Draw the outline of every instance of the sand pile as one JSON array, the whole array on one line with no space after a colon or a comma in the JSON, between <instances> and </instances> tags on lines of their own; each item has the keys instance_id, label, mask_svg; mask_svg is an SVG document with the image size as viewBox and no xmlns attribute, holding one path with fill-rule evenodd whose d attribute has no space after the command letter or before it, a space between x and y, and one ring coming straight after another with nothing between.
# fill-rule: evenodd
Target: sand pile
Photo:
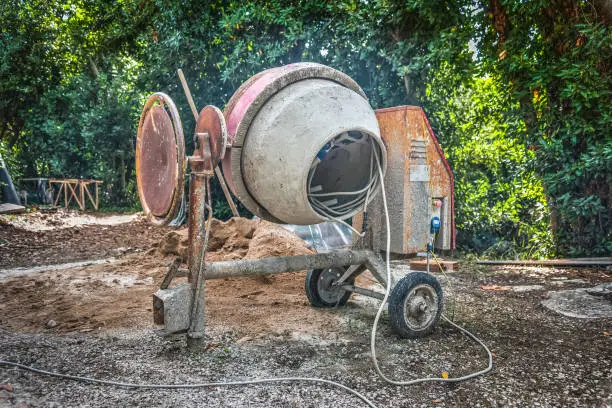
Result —
<instances>
[{"instance_id":1,"label":"sand pile","mask_svg":"<svg viewBox=\"0 0 612 408\"><path fill-rule=\"evenodd\" d=\"M207 261L226 261L246 258L251 259L270 257L299 255L313 253L306 243L294 234L275 224L261 220L254 220L238 217L225 222L215 219L211 220L207 257ZM167 233L160 243L158 248L160 253L165 256L172 255L180 257L183 262L187 261L188 253L188 243L187 228Z\"/></svg>"}]
</instances>

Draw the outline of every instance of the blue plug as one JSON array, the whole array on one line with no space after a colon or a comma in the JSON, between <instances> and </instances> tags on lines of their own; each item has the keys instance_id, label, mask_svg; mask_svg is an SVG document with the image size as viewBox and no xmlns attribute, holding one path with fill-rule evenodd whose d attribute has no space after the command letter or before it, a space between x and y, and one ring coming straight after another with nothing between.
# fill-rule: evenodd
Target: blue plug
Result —
<instances>
[{"instance_id":1,"label":"blue plug","mask_svg":"<svg viewBox=\"0 0 612 408\"><path fill-rule=\"evenodd\" d=\"M431 219L430 228L430 233L435 234L437 234L440 228L440 218L436 216L435 216Z\"/></svg>"}]
</instances>

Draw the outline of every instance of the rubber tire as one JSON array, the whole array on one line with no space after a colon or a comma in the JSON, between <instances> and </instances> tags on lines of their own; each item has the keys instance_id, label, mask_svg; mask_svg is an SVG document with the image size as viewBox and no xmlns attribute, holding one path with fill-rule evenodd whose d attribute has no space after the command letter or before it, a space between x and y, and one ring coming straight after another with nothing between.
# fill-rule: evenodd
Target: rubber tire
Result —
<instances>
[{"instance_id":1,"label":"rubber tire","mask_svg":"<svg viewBox=\"0 0 612 408\"><path fill-rule=\"evenodd\" d=\"M400 279L391 292L388 301L388 309L391 327L393 331L401 337L410 339L423 337L429 335L436 327L443 309L443 295L441 286L436 277L430 274L422 272L412 272ZM407 324L404 317L404 300L415 286L424 284L433 287L438 298L438 310L431 324L425 329L416 331L410 328Z\"/></svg>"},{"instance_id":2,"label":"rubber tire","mask_svg":"<svg viewBox=\"0 0 612 408\"><path fill-rule=\"evenodd\" d=\"M312 306L318 308L331 308L345 305L352 294L352 292L346 291L338 301L339 302L330 303L322 299L319 294L318 287L318 279L325 269L314 269L308 271L305 280L305 289L306 295Z\"/></svg>"}]
</instances>

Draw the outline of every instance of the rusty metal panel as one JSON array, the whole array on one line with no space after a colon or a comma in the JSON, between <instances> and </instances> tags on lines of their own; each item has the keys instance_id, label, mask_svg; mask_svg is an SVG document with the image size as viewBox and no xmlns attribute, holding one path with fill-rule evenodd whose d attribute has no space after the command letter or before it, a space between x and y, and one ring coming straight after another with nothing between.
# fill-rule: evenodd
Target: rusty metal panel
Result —
<instances>
[{"instance_id":1,"label":"rusty metal panel","mask_svg":"<svg viewBox=\"0 0 612 408\"><path fill-rule=\"evenodd\" d=\"M408 175L404 181L406 186L403 205L405 213L410 215L410 221L403 231L403 237L405 241L404 253L412 253L424 250L427 243L431 216L430 167L427 159L429 155L428 147L429 141L423 128L420 108L404 107L406 115L405 124L405 132L402 136L406 139L409 146L408 160L403 163ZM381 118L385 113L381 113Z\"/></svg>"},{"instance_id":2,"label":"rusty metal panel","mask_svg":"<svg viewBox=\"0 0 612 408\"><path fill-rule=\"evenodd\" d=\"M410 195L405 180L409 178L408 156L410 149L410 139L406 137L408 130L407 110L402 109L387 109L382 112L376 110L376 116L379 123L382 138L387 150L387 171L385 177L385 186L390 220L392 225L391 232L391 251L395 253L407 253L407 241L405 233L409 228L411 220L411 213L405 209L406 197ZM384 249L386 245L385 223L381 197L378 195L369 207L368 217L374 232L373 237L375 249Z\"/></svg>"},{"instance_id":3,"label":"rusty metal panel","mask_svg":"<svg viewBox=\"0 0 612 408\"><path fill-rule=\"evenodd\" d=\"M388 165L385 183L391 227L391 252L401 254L411 254L424 250L428 241L431 217L435 214L434 199L439 199L443 202L439 211L442 224L441 232L436 242L436 247L440 249L454 249L453 184L452 174L421 107L401 106L376 111L382 137L388 153ZM386 239L382 199L375 199L368 208L368 223L372 228L372 246L378 250L386 248ZM360 214L353 219L354 226L361 229L363 216Z\"/></svg>"}]
</instances>

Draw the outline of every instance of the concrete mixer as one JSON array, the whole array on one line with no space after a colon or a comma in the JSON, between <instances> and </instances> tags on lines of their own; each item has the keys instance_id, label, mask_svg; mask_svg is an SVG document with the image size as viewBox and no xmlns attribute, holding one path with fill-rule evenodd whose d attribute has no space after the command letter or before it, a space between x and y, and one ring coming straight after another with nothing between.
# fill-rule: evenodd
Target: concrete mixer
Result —
<instances>
[{"instance_id":1,"label":"concrete mixer","mask_svg":"<svg viewBox=\"0 0 612 408\"><path fill-rule=\"evenodd\" d=\"M444 307L441 285L434 276L423 272L410 272L396 282L387 282L386 266L381 255L386 237L382 215L387 209L391 219L391 252L402 254L438 249L445 250L454 248L453 185L452 174L422 110L414 107L397 107L374 112L361 88L348 76L327 66L311 63L297 63L264 71L250 78L235 92L223 112L211 105L198 112L181 73L182 82L196 120L193 155L185 158L184 135L177 109L170 97L161 93L153 94L146 103L141 116L137 137L136 160L138 190L144 212L156 224L168 224L180 214L184 201L183 182L187 164L189 168L189 253L187 269L172 265L158 292L153 295L154 322L163 326L161 334L186 333L191 345L202 345L204 330L204 281L211 279L308 270L304 289L313 307L337 307L345 304L353 292L383 300L383 293L356 286L355 278L367 269L381 285L392 285L388 303L391 327L402 337L420 337L432 332ZM215 262L204 262L208 236L207 221L213 216L209 179L216 174L227 196L224 178L233 194L256 216L275 223L307 225L328 221L345 223L351 219L355 243L350 247L308 255ZM380 195L382 180L388 198L386 206ZM187 277L187 283L169 285L176 277Z\"/></svg>"}]
</instances>

